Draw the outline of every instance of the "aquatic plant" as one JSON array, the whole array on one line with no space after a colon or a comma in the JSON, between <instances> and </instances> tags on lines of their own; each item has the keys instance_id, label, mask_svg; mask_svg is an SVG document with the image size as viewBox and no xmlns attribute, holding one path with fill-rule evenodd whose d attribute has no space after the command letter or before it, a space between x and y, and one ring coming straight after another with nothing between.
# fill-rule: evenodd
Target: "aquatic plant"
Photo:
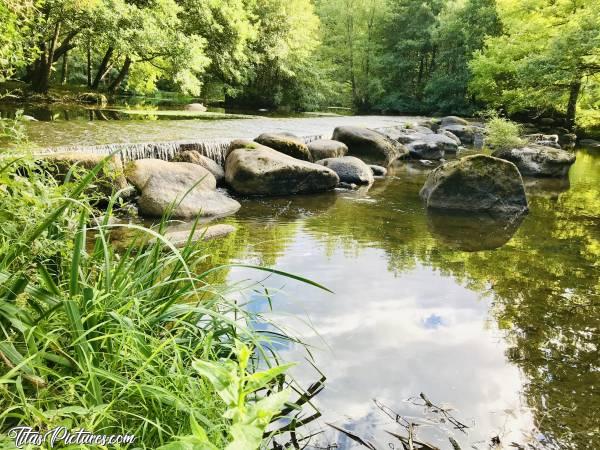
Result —
<instances>
[{"instance_id":1,"label":"aquatic plant","mask_svg":"<svg viewBox=\"0 0 600 450\"><path fill-rule=\"evenodd\" d=\"M79 181L59 185L30 160L14 159L0 165L0 212L3 226L0 232L0 364L0 430L4 436L13 427L24 424L43 431L59 426L105 434L134 434L138 447L153 448L182 441L179 436L201 436L211 445L203 448L252 448L274 415L279 414L288 394L281 378L288 366L279 365L264 336L246 325L249 321L261 319L227 297L234 288L210 284L210 274L227 267L200 268L210 255L201 244L190 241L178 251L163 236L166 217L155 230L132 224L121 225L110 223L118 192L113 195L101 219L85 195L86 188L102 168L99 164ZM118 254L110 243L112 231L122 228L153 236L153 243L141 245L136 237ZM258 359L268 367L264 372L255 372Z\"/></svg>"}]
</instances>

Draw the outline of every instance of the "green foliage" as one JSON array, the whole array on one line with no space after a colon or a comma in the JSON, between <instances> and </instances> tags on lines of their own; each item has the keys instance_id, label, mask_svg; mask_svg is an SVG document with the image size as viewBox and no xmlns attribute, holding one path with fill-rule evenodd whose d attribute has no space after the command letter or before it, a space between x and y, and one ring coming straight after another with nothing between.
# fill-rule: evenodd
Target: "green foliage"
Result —
<instances>
[{"instance_id":1,"label":"green foliage","mask_svg":"<svg viewBox=\"0 0 600 450\"><path fill-rule=\"evenodd\" d=\"M24 123L23 110L17 110L14 119L4 118L0 118L0 140L21 144L27 142L27 134Z\"/></svg>"},{"instance_id":2,"label":"green foliage","mask_svg":"<svg viewBox=\"0 0 600 450\"><path fill-rule=\"evenodd\" d=\"M557 110L563 112L572 121L575 116L575 108L585 90L594 90L598 84L600 71L600 4L593 0L562 0L551 2L536 0L521 2L507 0L499 3L499 12L504 28L503 35L488 38L484 49L479 51L470 65L474 76L470 89L482 100L492 107L504 107L511 113L531 109L541 112Z\"/></svg>"},{"instance_id":3,"label":"green foliage","mask_svg":"<svg viewBox=\"0 0 600 450\"><path fill-rule=\"evenodd\" d=\"M486 145L496 150L500 150L518 148L525 145L525 141L521 138L522 130L520 125L505 118L501 117L494 113L490 113L488 116L489 118L486 124L485 132L486 136L485 141Z\"/></svg>"},{"instance_id":4,"label":"green foliage","mask_svg":"<svg viewBox=\"0 0 600 450\"><path fill-rule=\"evenodd\" d=\"M254 392L265 387L275 376L283 374L288 366L278 366L263 372L253 372L248 366L249 345L269 364L259 335L246 326L248 320L258 320L242 306L222 295L227 288L209 284L210 274L220 268L204 266L208 254L202 244L191 243L181 250L165 251L164 222L155 230L133 225L109 225L116 195L100 219L84 192L102 166L98 166L79 181L59 185L28 159L13 160L4 158L0 170L0 212L3 225L0 234L0 363L3 369L0 378L0 428L6 429L21 423L47 430L62 425L71 428L83 428L107 434L134 434L143 448L155 448L190 434L211 444L201 448L223 448L236 442L254 445L272 416L279 413L286 393L262 393L263 399L255 401ZM109 242L119 230L134 234L119 254ZM201 379L196 375L208 368L231 379L231 386L218 385L212 377ZM224 393L236 393L235 404ZM140 234L154 238L150 244Z\"/></svg>"},{"instance_id":5,"label":"green foliage","mask_svg":"<svg viewBox=\"0 0 600 450\"><path fill-rule=\"evenodd\" d=\"M245 450L258 448L263 440L263 434L275 415L279 414L290 394L288 388L253 401L249 401L248 397L254 395L268 387L272 382L285 373L291 364L275 366L263 371L247 372L251 354L251 348L237 341L235 351L236 361L229 359L216 362L197 360L192 364L196 371L203 377L209 381L225 405L224 417L232 420L229 428L230 440L225 450ZM191 443L198 446L193 448L212 450L217 448L209 443L206 433L192 418L192 435L184 436L180 440L160 448L159 450L174 450L185 449Z\"/></svg>"}]
</instances>

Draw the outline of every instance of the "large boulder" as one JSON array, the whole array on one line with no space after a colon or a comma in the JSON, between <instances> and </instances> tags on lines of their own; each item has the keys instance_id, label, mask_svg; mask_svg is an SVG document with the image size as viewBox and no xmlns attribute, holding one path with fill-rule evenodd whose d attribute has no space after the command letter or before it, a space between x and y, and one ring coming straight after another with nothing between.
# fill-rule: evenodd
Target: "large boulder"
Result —
<instances>
[{"instance_id":1,"label":"large boulder","mask_svg":"<svg viewBox=\"0 0 600 450\"><path fill-rule=\"evenodd\" d=\"M290 156L294 158L306 161L312 161L312 157L308 147L305 143L298 138L288 133L264 133L255 139L256 142Z\"/></svg>"},{"instance_id":2,"label":"large boulder","mask_svg":"<svg viewBox=\"0 0 600 450\"><path fill-rule=\"evenodd\" d=\"M420 192L421 197L426 201L427 207L434 209L475 212L513 213L526 211L528 206L522 178L516 166L508 161L484 155L473 155L443 164L431 172L426 182Z\"/></svg>"},{"instance_id":3,"label":"large boulder","mask_svg":"<svg viewBox=\"0 0 600 450\"><path fill-rule=\"evenodd\" d=\"M179 162L186 162L199 165L208 170L215 178L218 185L222 184L224 180L224 170L218 163L211 159L194 150L185 150L177 153L174 158L174 161Z\"/></svg>"},{"instance_id":4,"label":"large boulder","mask_svg":"<svg viewBox=\"0 0 600 450\"><path fill-rule=\"evenodd\" d=\"M196 164L181 162L168 162L156 159L142 159L130 162L125 170L127 178L141 193L138 202L139 210L143 215L153 217L161 217L167 210L171 210L171 218L191 219L198 216L205 217L221 217L234 213L240 208L240 204L220 191L216 190L216 179L208 170Z\"/></svg>"},{"instance_id":5,"label":"large boulder","mask_svg":"<svg viewBox=\"0 0 600 450\"><path fill-rule=\"evenodd\" d=\"M575 154L564 150L545 146L531 145L527 147L504 150L497 150L491 155L511 162L516 165L522 175L527 176L554 177L562 177L567 175L570 167L575 161Z\"/></svg>"},{"instance_id":6,"label":"large boulder","mask_svg":"<svg viewBox=\"0 0 600 450\"><path fill-rule=\"evenodd\" d=\"M440 128L439 132L448 131L454 135L458 137L463 144L473 144L475 141L477 135L483 135L483 129L479 127L471 125L452 124L450 125L445 125Z\"/></svg>"},{"instance_id":7,"label":"large boulder","mask_svg":"<svg viewBox=\"0 0 600 450\"><path fill-rule=\"evenodd\" d=\"M317 161L323 159L340 157L345 156L348 152L348 148L345 143L329 139L318 139L307 144L307 145L312 156L312 160Z\"/></svg>"},{"instance_id":8,"label":"large boulder","mask_svg":"<svg viewBox=\"0 0 600 450\"><path fill-rule=\"evenodd\" d=\"M361 160L352 156L347 156L343 157L322 159L315 163L329 168L337 174L341 182L353 184L371 184L374 180L373 173L370 167Z\"/></svg>"},{"instance_id":9,"label":"large boulder","mask_svg":"<svg viewBox=\"0 0 600 450\"><path fill-rule=\"evenodd\" d=\"M339 183L339 177L334 171L321 165L299 160L270 148L250 141L236 140L230 145L225 165L226 182L237 192L246 195L259 195L272 196L325 191L333 188Z\"/></svg>"},{"instance_id":10,"label":"large boulder","mask_svg":"<svg viewBox=\"0 0 600 450\"><path fill-rule=\"evenodd\" d=\"M342 142L348 146L348 155L356 156L370 163L388 166L397 159L408 156L408 150L401 144L382 133L362 127L352 126L343 126L335 128L332 139Z\"/></svg>"},{"instance_id":11,"label":"large boulder","mask_svg":"<svg viewBox=\"0 0 600 450\"><path fill-rule=\"evenodd\" d=\"M107 156L92 153L76 152L59 152L55 153L47 153L35 156L40 161L44 161L47 169L54 177L60 181L64 181L67 174L71 171L76 174L80 172L82 176L102 163L102 168L98 173L87 191L93 193L94 191L105 197L109 197L114 192L127 188L128 184L124 174L123 166L121 160L118 155Z\"/></svg>"}]
</instances>

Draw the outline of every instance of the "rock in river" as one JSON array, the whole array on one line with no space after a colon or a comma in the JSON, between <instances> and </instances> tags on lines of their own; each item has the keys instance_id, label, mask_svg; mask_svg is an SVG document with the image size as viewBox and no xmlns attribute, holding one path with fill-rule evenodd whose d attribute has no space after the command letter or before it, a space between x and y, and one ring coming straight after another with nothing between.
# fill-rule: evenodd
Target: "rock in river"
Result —
<instances>
[{"instance_id":1,"label":"rock in river","mask_svg":"<svg viewBox=\"0 0 600 450\"><path fill-rule=\"evenodd\" d=\"M352 126L343 126L335 128L332 139L342 142L348 146L348 155L356 156L370 163L388 166L397 159L408 156L408 150L398 142L379 132L362 127Z\"/></svg>"},{"instance_id":2,"label":"rock in river","mask_svg":"<svg viewBox=\"0 0 600 450\"><path fill-rule=\"evenodd\" d=\"M527 201L522 178L516 166L508 161L484 155L473 155L443 164L431 172L420 193L429 208L448 210L475 212L485 211L503 213L513 213L527 211Z\"/></svg>"},{"instance_id":3,"label":"rock in river","mask_svg":"<svg viewBox=\"0 0 600 450\"><path fill-rule=\"evenodd\" d=\"M248 195L284 195L325 191L333 188L339 183L339 177L334 171L321 165L299 160L270 148L250 141L236 140L231 145L227 157L225 166L226 182L238 193Z\"/></svg>"},{"instance_id":4,"label":"rock in river","mask_svg":"<svg viewBox=\"0 0 600 450\"><path fill-rule=\"evenodd\" d=\"M369 167L371 170L374 176L380 176L382 177L387 175L387 170L385 167L376 165L369 165Z\"/></svg>"},{"instance_id":5,"label":"rock in river","mask_svg":"<svg viewBox=\"0 0 600 450\"><path fill-rule=\"evenodd\" d=\"M216 190L216 180L210 172L201 166L195 164L182 162L168 162L156 159L143 159L130 162L125 169L126 177L141 193L138 203L140 211L143 215L154 217L160 217L175 203L170 217L188 219L198 216L207 217L221 217L234 213L240 208L240 204L220 191Z\"/></svg>"},{"instance_id":6,"label":"rock in river","mask_svg":"<svg viewBox=\"0 0 600 450\"><path fill-rule=\"evenodd\" d=\"M163 237L168 240L171 244L177 248L184 247L188 241L194 242L201 241L208 241L225 237L235 231L235 227L228 224L216 224L218 225L204 226L200 226L195 230L190 239L191 229L173 230L167 229Z\"/></svg>"},{"instance_id":7,"label":"rock in river","mask_svg":"<svg viewBox=\"0 0 600 450\"><path fill-rule=\"evenodd\" d=\"M316 162L316 163L332 169L338 175L341 182L353 184L371 184L374 180L373 173L370 167L361 160L352 156L347 156L343 157L322 159Z\"/></svg>"},{"instance_id":8,"label":"rock in river","mask_svg":"<svg viewBox=\"0 0 600 450\"><path fill-rule=\"evenodd\" d=\"M444 126L437 132L442 133L447 131L458 137L463 144L473 144L475 141L477 135L483 134L483 129L479 127L471 125L452 124Z\"/></svg>"},{"instance_id":9,"label":"rock in river","mask_svg":"<svg viewBox=\"0 0 600 450\"><path fill-rule=\"evenodd\" d=\"M575 154L565 150L545 146L531 145L527 147L507 150L498 150L493 153L492 156L506 160L515 164L522 175L527 176L554 177L562 177L567 175L570 167L575 161Z\"/></svg>"},{"instance_id":10,"label":"rock in river","mask_svg":"<svg viewBox=\"0 0 600 450\"><path fill-rule=\"evenodd\" d=\"M348 147L343 143L338 141L327 139L321 139L310 142L307 145L314 161L315 161L327 158L333 158L345 156L348 152Z\"/></svg>"},{"instance_id":11,"label":"rock in river","mask_svg":"<svg viewBox=\"0 0 600 450\"><path fill-rule=\"evenodd\" d=\"M312 161L311 153L307 145L298 138L288 133L264 133L255 139L255 142L276 150L282 153L301 160L308 161Z\"/></svg>"},{"instance_id":12,"label":"rock in river","mask_svg":"<svg viewBox=\"0 0 600 450\"><path fill-rule=\"evenodd\" d=\"M203 167L209 171L215 178L218 185L222 184L224 180L224 170L218 163L194 150L187 150L179 152L175 155L174 161L179 162L186 162L196 164Z\"/></svg>"}]
</instances>

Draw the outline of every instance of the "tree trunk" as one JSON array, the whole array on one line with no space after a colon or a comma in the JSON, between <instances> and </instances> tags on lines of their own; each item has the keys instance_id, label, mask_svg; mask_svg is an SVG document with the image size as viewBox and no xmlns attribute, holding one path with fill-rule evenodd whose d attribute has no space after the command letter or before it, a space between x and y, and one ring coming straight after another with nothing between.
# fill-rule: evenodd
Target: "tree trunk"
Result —
<instances>
[{"instance_id":1,"label":"tree trunk","mask_svg":"<svg viewBox=\"0 0 600 450\"><path fill-rule=\"evenodd\" d=\"M57 44L58 38L60 34L61 23L57 22L55 26L54 33L49 47L43 49L43 51L39 61L37 73L32 80L32 87L34 91L42 93L48 93L51 73L54 61L54 56Z\"/></svg>"},{"instance_id":2,"label":"tree trunk","mask_svg":"<svg viewBox=\"0 0 600 450\"><path fill-rule=\"evenodd\" d=\"M87 47L87 84L88 88L92 88L91 69L91 40L92 39L88 38Z\"/></svg>"},{"instance_id":3,"label":"tree trunk","mask_svg":"<svg viewBox=\"0 0 600 450\"><path fill-rule=\"evenodd\" d=\"M119 73L115 79L111 84L108 89L109 93L114 93L118 89L125 78L128 72L131 65L132 61L129 56L127 56L121 69Z\"/></svg>"},{"instance_id":4,"label":"tree trunk","mask_svg":"<svg viewBox=\"0 0 600 450\"><path fill-rule=\"evenodd\" d=\"M569 130L573 130L575 126L576 116L577 103L581 88L581 79L579 78L572 82L570 86L569 97L567 107L566 119L567 123L567 127Z\"/></svg>"},{"instance_id":5,"label":"tree trunk","mask_svg":"<svg viewBox=\"0 0 600 450\"><path fill-rule=\"evenodd\" d=\"M65 85L67 81L68 59L68 53L64 53L62 57L61 81L61 85Z\"/></svg>"},{"instance_id":6,"label":"tree trunk","mask_svg":"<svg viewBox=\"0 0 600 450\"><path fill-rule=\"evenodd\" d=\"M114 47L109 47L106 52L99 66L95 77L93 82L91 86L93 89L97 89L101 81L106 75L108 71L107 69L112 56L114 51Z\"/></svg>"}]
</instances>

